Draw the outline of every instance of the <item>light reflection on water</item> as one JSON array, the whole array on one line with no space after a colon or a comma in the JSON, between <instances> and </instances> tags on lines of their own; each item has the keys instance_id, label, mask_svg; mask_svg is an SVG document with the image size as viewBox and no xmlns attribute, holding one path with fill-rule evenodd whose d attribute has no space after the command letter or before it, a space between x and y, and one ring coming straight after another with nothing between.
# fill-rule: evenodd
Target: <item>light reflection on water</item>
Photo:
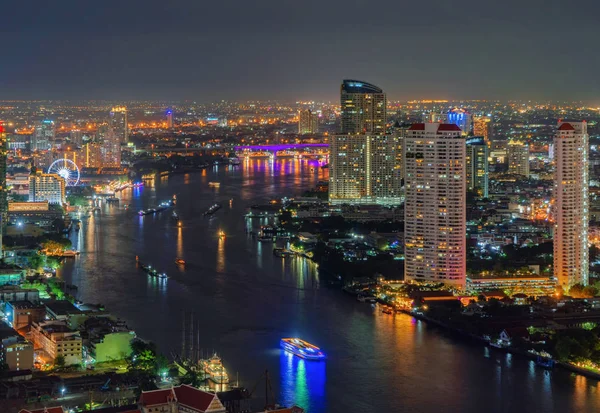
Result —
<instances>
[{"instance_id":1,"label":"light reflection on water","mask_svg":"<svg viewBox=\"0 0 600 413\"><path fill-rule=\"evenodd\" d=\"M288 406L295 404L302 406L321 406L326 409L326 396L325 392L326 376L326 361L308 361L293 355L283 350L280 350L280 399L282 404Z\"/></svg>"},{"instance_id":2,"label":"light reflection on water","mask_svg":"<svg viewBox=\"0 0 600 413\"><path fill-rule=\"evenodd\" d=\"M183 176L177 175L120 193L121 207L108 207L83 220L81 232L73 238L74 246L83 252L77 260L68 260L58 275L79 286L78 297L86 302L103 303L116 316L126 320L139 336L156 342L165 354L181 351L182 343L181 313L193 310L202 326L200 347L215 349L221 354L232 377L239 371L241 385L251 389L264 369L271 371L274 394L282 404L298 404L310 413L365 412L393 412L438 413L441 405L448 412L478 413L483 411L512 413L522 411L552 413L600 411L600 400L597 382L557 370L547 374L519 357L507 358L505 354L446 335L443 331L404 315L386 315L334 289L324 288L315 265L307 260L295 257L282 259L273 256L273 243L260 243L248 234L269 223L268 219L243 219L247 207L274 198L297 195L326 179L328 171L304 160L290 159L270 161L250 159L237 168L221 167ZM272 350L284 336L299 336L321 347L329 356L325 363L308 362ZM179 227L169 212L141 218L135 214L175 195L177 199L176 209L183 225ZM169 274L171 278L163 284L135 268L135 255ZM221 202L224 206L212 219L201 214L215 202ZM177 256L186 259L185 269L177 267L174 261ZM218 192L208 186L209 180L222 182ZM222 228L228 237L220 241L216 232ZM263 406L262 396L253 407ZM231 198L235 198L231 208L225 207Z\"/></svg>"}]
</instances>

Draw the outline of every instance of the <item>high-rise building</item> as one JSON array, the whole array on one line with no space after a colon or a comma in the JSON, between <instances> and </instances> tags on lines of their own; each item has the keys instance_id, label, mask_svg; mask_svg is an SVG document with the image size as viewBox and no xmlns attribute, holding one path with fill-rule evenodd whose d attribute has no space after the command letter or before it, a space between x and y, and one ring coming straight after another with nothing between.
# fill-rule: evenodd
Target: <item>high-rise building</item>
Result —
<instances>
[{"instance_id":1,"label":"high-rise building","mask_svg":"<svg viewBox=\"0 0 600 413\"><path fill-rule=\"evenodd\" d=\"M513 140L508 142L507 149L508 167L508 171L510 174L521 175L528 178L529 176L529 147L526 143L519 141L515 141Z\"/></svg>"},{"instance_id":2,"label":"high-rise building","mask_svg":"<svg viewBox=\"0 0 600 413\"><path fill-rule=\"evenodd\" d=\"M300 135L309 134L316 134L318 131L318 114L313 112L309 108L304 110L300 110L299 113L298 132Z\"/></svg>"},{"instance_id":3,"label":"high-rise building","mask_svg":"<svg viewBox=\"0 0 600 413\"><path fill-rule=\"evenodd\" d=\"M82 162L84 167L89 168L98 168L102 167L103 162L102 157L102 144L95 142L87 142L82 148Z\"/></svg>"},{"instance_id":4,"label":"high-rise building","mask_svg":"<svg viewBox=\"0 0 600 413\"><path fill-rule=\"evenodd\" d=\"M433 113L431 117L432 122L436 123L449 124L454 124L458 126L461 130L463 136L469 135L472 131L472 117L470 113L463 109L459 108L455 108L447 112L437 113Z\"/></svg>"},{"instance_id":5,"label":"high-rise building","mask_svg":"<svg viewBox=\"0 0 600 413\"><path fill-rule=\"evenodd\" d=\"M65 200L65 188L66 184L64 178L57 174L49 174L38 171L30 176L29 185L29 202L34 202L47 201L52 204L62 204Z\"/></svg>"},{"instance_id":6,"label":"high-rise building","mask_svg":"<svg viewBox=\"0 0 600 413\"><path fill-rule=\"evenodd\" d=\"M399 166L397 162L400 138L396 135L385 135L386 108L385 107L386 97L381 89L365 82L344 80L341 89L342 123L342 133L330 138L330 159L329 170L330 174L329 199L332 204L379 204L392 205L401 203L401 183Z\"/></svg>"},{"instance_id":7,"label":"high-rise building","mask_svg":"<svg viewBox=\"0 0 600 413\"><path fill-rule=\"evenodd\" d=\"M30 142L30 151L39 151L46 150L50 149L55 139L55 125L53 121L49 120L44 120L35 126Z\"/></svg>"},{"instance_id":8,"label":"high-rise building","mask_svg":"<svg viewBox=\"0 0 600 413\"><path fill-rule=\"evenodd\" d=\"M83 139L84 133L83 131L79 129L74 129L76 130L71 130L69 133L69 139L72 145L75 145L75 147L81 147L83 143Z\"/></svg>"},{"instance_id":9,"label":"high-rise building","mask_svg":"<svg viewBox=\"0 0 600 413\"><path fill-rule=\"evenodd\" d=\"M491 116L479 116L474 118L473 123L473 136L482 136L487 144L492 140L493 136L493 124Z\"/></svg>"},{"instance_id":10,"label":"high-rise building","mask_svg":"<svg viewBox=\"0 0 600 413\"><path fill-rule=\"evenodd\" d=\"M378 87L366 82L351 80L344 80L341 86L341 134L347 134L384 135L386 131L386 108L387 102L385 93Z\"/></svg>"},{"instance_id":11,"label":"high-rise building","mask_svg":"<svg viewBox=\"0 0 600 413\"><path fill-rule=\"evenodd\" d=\"M121 167L121 145L120 136L116 134L114 129L108 125L104 124L99 126L98 131L98 140L102 145L102 166L107 167Z\"/></svg>"},{"instance_id":12,"label":"high-rise building","mask_svg":"<svg viewBox=\"0 0 600 413\"><path fill-rule=\"evenodd\" d=\"M554 156L555 167L554 194L555 201L554 210L555 219L554 238L554 274L561 286L566 289L577 283L587 285L589 273L589 253L588 236L589 214L589 166L588 155L589 147L586 121L568 122L559 121L557 134L554 139Z\"/></svg>"},{"instance_id":13,"label":"high-rise building","mask_svg":"<svg viewBox=\"0 0 600 413\"><path fill-rule=\"evenodd\" d=\"M173 111L170 109L169 108L166 112L166 114L167 128L172 129L173 127Z\"/></svg>"},{"instance_id":14,"label":"high-rise building","mask_svg":"<svg viewBox=\"0 0 600 413\"><path fill-rule=\"evenodd\" d=\"M410 126L404 141L405 181L405 280L442 282L464 288L466 281L466 212L465 140L459 127L455 124L421 123Z\"/></svg>"},{"instance_id":15,"label":"high-rise building","mask_svg":"<svg viewBox=\"0 0 600 413\"><path fill-rule=\"evenodd\" d=\"M8 201L7 197L8 193L7 184L7 156L8 150L7 139L7 135L5 130L3 121L0 121L0 257L3 257L2 244L2 235L4 232L4 227L7 223L8 211Z\"/></svg>"},{"instance_id":16,"label":"high-rise building","mask_svg":"<svg viewBox=\"0 0 600 413\"><path fill-rule=\"evenodd\" d=\"M489 149L487 145L484 137L473 137L466 139L466 174L467 190L475 192L480 198L488 198L488 187L489 183L488 166Z\"/></svg>"},{"instance_id":17,"label":"high-rise building","mask_svg":"<svg viewBox=\"0 0 600 413\"><path fill-rule=\"evenodd\" d=\"M112 129L115 135L119 142L126 144L128 141L128 131L127 108L122 106L112 108L109 117L109 125Z\"/></svg>"}]
</instances>

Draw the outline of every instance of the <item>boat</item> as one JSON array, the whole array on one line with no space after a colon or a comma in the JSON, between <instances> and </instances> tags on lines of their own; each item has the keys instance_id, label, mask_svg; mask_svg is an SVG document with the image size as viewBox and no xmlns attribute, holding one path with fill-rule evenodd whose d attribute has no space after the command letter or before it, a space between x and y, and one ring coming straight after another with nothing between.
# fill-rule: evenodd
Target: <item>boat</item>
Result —
<instances>
[{"instance_id":1,"label":"boat","mask_svg":"<svg viewBox=\"0 0 600 413\"><path fill-rule=\"evenodd\" d=\"M172 214L172 216L171 216L173 220L178 221L179 219L179 217L177 213L175 212L177 211L173 211Z\"/></svg>"},{"instance_id":2,"label":"boat","mask_svg":"<svg viewBox=\"0 0 600 413\"><path fill-rule=\"evenodd\" d=\"M544 351L540 351L542 352L537 353L536 362L535 360L536 365L537 365L544 368L551 369L555 366L555 361L552 357L552 355Z\"/></svg>"},{"instance_id":3,"label":"boat","mask_svg":"<svg viewBox=\"0 0 600 413\"><path fill-rule=\"evenodd\" d=\"M213 205L206 211L205 211L203 215L211 215L215 213L217 211L222 208L222 205L217 203Z\"/></svg>"},{"instance_id":4,"label":"boat","mask_svg":"<svg viewBox=\"0 0 600 413\"><path fill-rule=\"evenodd\" d=\"M389 306L384 306L382 309L382 313L389 314L393 314L393 309Z\"/></svg>"},{"instance_id":5,"label":"boat","mask_svg":"<svg viewBox=\"0 0 600 413\"><path fill-rule=\"evenodd\" d=\"M220 182L211 181L213 182L209 182L208 185L210 187L220 187Z\"/></svg>"},{"instance_id":6,"label":"boat","mask_svg":"<svg viewBox=\"0 0 600 413\"><path fill-rule=\"evenodd\" d=\"M218 236L219 234L219 239L221 239L221 240L225 238L226 235L224 231L220 230L222 231L219 231Z\"/></svg>"},{"instance_id":7,"label":"boat","mask_svg":"<svg viewBox=\"0 0 600 413\"><path fill-rule=\"evenodd\" d=\"M152 277L166 280L168 277L166 273L160 273L154 268L150 265L143 264L140 260L139 262L139 257L136 256L136 262L139 267L148 275Z\"/></svg>"},{"instance_id":8,"label":"boat","mask_svg":"<svg viewBox=\"0 0 600 413\"><path fill-rule=\"evenodd\" d=\"M271 242L273 241L273 237L269 236L262 236L257 239L261 242Z\"/></svg>"},{"instance_id":9,"label":"boat","mask_svg":"<svg viewBox=\"0 0 600 413\"><path fill-rule=\"evenodd\" d=\"M175 261L176 264L179 265L184 266L186 265L186 261L181 258L176 258Z\"/></svg>"},{"instance_id":10,"label":"boat","mask_svg":"<svg viewBox=\"0 0 600 413\"><path fill-rule=\"evenodd\" d=\"M280 345L282 349L299 357L309 360L325 360L325 355L320 348L305 341L301 339L297 338L281 338Z\"/></svg>"},{"instance_id":11,"label":"boat","mask_svg":"<svg viewBox=\"0 0 600 413\"><path fill-rule=\"evenodd\" d=\"M377 301L376 297L370 295L362 294L358 294L357 296L357 300L360 302L365 302L374 303Z\"/></svg>"},{"instance_id":12,"label":"boat","mask_svg":"<svg viewBox=\"0 0 600 413\"><path fill-rule=\"evenodd\" d=\"M226 370L222 363L221 358L215 353L210 359L201 361L201 364L205 372L210 380L217 384L229 384L229 378Z\"/></svg>"},{"instance_id":13,"label":"boat","mask_svg":"<svg viewBox=\"0 0 600 413\"><path fill-rule=\"evenodd\" d=\"M229 158L229 161L230 165L240 165L241 162L239 158Z\"/></svg>"}]
</instances>

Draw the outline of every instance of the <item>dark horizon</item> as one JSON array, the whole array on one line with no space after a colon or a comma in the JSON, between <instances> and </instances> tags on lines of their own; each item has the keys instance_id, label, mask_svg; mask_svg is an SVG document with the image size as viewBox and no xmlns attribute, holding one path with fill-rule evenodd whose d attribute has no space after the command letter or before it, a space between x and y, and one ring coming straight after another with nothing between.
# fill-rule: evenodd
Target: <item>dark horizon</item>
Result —
<instances>
[{"instance_id":1,"label":"dark horizon","mask_svg":"<svg viewBox=\"0 0 600 413\"><path fill-rule=\"evenodd\" d=\"M600 11L600 4L587 0L574 1L566 5L559 0L522 2L510 0L500 5L469 1L458 4L439 0L405 4L389 0L320 2L309 0L299 3L264 0L258 3L236 2L207 3L188 0L172 4L155 0L119 2L112 0L96 3L66 0L59 2L10 2L3 5L3 19L0 30L3 41L0 69L0 100L189 100L198 102L264 100L294 101L301 100L337 101L341 81L345 78L360 79L381 87L392 101L409 99L582 101L600 105L600 86L595 69L600 65L600 56L593 54L600 32L595 17Z\"/></svg>"}]
</instances>

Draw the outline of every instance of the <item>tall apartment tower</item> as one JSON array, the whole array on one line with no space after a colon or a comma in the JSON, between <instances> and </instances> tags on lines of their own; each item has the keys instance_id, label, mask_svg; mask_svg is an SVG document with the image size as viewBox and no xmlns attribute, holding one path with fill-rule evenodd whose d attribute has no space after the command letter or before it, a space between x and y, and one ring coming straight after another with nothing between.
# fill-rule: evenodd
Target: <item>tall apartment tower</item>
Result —
<instances>
[{"instance_id":1,"label":"tall apartment tower","mask_svg":"<svg viewBox=\"0 0 600 413\"><path fill-rule=\"evenodd\" d=\"M330 176L329 199L332 204L375 204L396 205L401 203L401 184L398 152L401 139L395 134L387 135L385 131L386 125L386 96L380 88L362 81L344 80L341 87L341 133L330 137L330 157L329 170Z\"/></svg>"},{"instance_id":2,"label":"tall apartment tower","mask_svg":"<svg viewBox=\"0 0 600 413\"><path fill-rule=\"evenodd\" d=\"M167 127L168 129L172 129L173 127L173 111L170 109L169 108L166 112L166 117Z\"/></svg>"},{"instance_id":3,"label":"tall apartment tower","mask_svg":"<svg viewBox=\"0 0 600 413\"><path fill-rule=\"evenodd\" d=\"M30 142L30 147L31 151L42 151L50 149L55 140L55 125L54 121L48 120L44 120L35 126Z\"/></svg>"},{"instance_id":4,"label":"tall apartment tower","mask_svg":"<svg viewBox=\"0 0 600 413\"><path fill-rule=\"evenodd\" d=\"M386 96L382 89L369 83L355 80L343 80L341 87L341 134L378 134L383 135L386 131L386 109L387 103Z\"/></svg>"},{"instance_id":5,"label":"tall apartment tower","mask_svg":"<svg viewBox=\"0 0 600 413\"><path fill-rule=\"evenodd\" d=\"M493 136L493 124L491 116L478 116L473 119L473 136L482 136L487 144L492 140Z\"/></svg>"},{"instance_id":6,"label":"tall apartment tower","mask_svg":"<svg viewBox=\"0 0 600 413\"><path fill-rule=\"evenodd\" d=\"M466 281L466 215L465 140L459 127L455 124L421 123L412 125L407 132L404 142L405 186L405 280L442 282L464 288Z\"/></svg>"},{"instance_id":7,"label":"tall apartment tower","mask_svg":"<svg viewBox=\"0 0 600 413\"><path fill-rule=\"evenodd\" d=\"M316 134L318 131L318 114L314 113L309 109L301 110L299 112L298 132L300 135L311 134Z\"/></svg>"},{"instance_id":8,"label":"tall apartment tower","mask_svg":"<svg viewBox=\"0 0 600 413\"><path fill-rule=\"evenodd\" d=\"M510 174L521 175L528 178L529 176L529 147L526 143L518 141L509 141L507 147L508 167L508 171Z\"/></svg>"},{"instance_id":9,"label":"tall apartment tower","mask_svg":"<svg viewBox=\"0 0 600 413\"><path fill-rule=\"evenodd\" d=\"M123 106L112 108L109 117L109 126L112 128L115 135L118 139L120 143L126 144L128 141L128 127L127 112L127 108Z\"/></svg>"},{"instance_id":10,"label":"tall apartment tower","mask_svg":"<svg viewBox=\"0 0 600 413\"><path fill-rule=\"evenodd\" d=\"M559 121L557 134L554 139L555 178L554 185L555 211L554 246L554 274L561 286L566 289L577 283L587 285L589 273L589 247L588 243L589 203L588 184L589 186L588 157L589 146L586 121L570 122Z\"/></svg>"},{"instance_id":11,"label":"tall apartment tower","mask_svg":"<svg viewBox=\"0 0 600 413\"><path fill-rule=\"evenodd\" d=\"M483 136L479 137L470 137L466 139L466 174L467 190L475 192L479 198L488 198L489 177L488 166L489 149Z\"/></svg>"}]
</instances>

